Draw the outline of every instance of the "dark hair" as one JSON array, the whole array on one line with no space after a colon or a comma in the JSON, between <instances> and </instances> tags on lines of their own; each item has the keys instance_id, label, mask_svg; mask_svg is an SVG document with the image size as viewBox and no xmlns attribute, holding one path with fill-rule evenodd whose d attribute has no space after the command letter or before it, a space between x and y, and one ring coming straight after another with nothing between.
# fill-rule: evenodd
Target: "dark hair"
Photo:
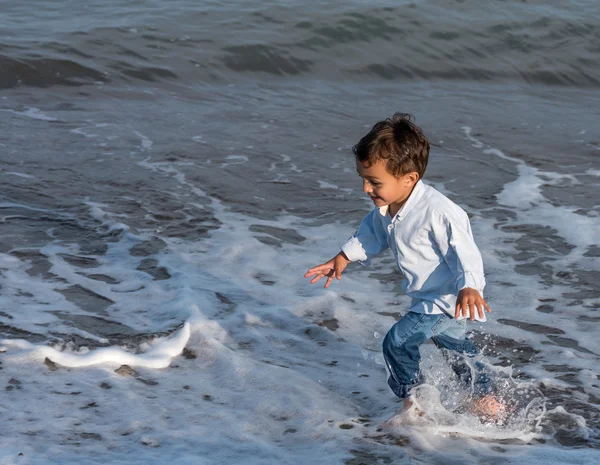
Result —
<instances>
[{"instance_id":1,"label":"dark hair","mask_svg":"<svg viewBox=\"0 0 600 465\"><path fill-rule=\"evenodd\" d=\"M393 117L376 123L367 135L366 135L352 148L357 160L370 166L381 160L385 160L387 172L395 176L399 176L416 171L421 179L424 175L428 162L430 146L427 139L419 127L414 124L412 115L403 113L395 113Z\"/></svg>"}]
</instances>

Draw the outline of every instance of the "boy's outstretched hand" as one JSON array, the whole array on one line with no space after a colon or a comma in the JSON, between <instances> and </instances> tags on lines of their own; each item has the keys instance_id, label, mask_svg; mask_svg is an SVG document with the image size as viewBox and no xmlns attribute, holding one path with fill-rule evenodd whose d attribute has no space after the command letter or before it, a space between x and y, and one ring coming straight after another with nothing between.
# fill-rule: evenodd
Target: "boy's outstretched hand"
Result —
<instances>
[{"instance_id":1,"label":"boy's outstretched hand","mask_svg":"<svg viewBox=\"0 0 600 465\"><path fill-rule=\"evenodd\" d=\"M333 280L334 277L341 281L341 276L350 261L343 252L341 252L327 262L309 269L304 276L306 278L314 277L310 282L310 284L314 284L322 278L327 277L324 287L328 288Z\"/></svg>"},{"instance_id":2,"label":"boy's outstretched hand","mask_svg":"<svg viewBox=\"0 0 600 465\"><path fill-rule=\"evenodd\" d=\"M487 312L491 312L491 310L487 303L476 289L470 288L465 288L459 291L456 304L455 315L455 319L463 316L473 321L476 316L476 311L478 312L478 316L483 320L484 314L484 308Z\"/></svg>"}]
</instances>

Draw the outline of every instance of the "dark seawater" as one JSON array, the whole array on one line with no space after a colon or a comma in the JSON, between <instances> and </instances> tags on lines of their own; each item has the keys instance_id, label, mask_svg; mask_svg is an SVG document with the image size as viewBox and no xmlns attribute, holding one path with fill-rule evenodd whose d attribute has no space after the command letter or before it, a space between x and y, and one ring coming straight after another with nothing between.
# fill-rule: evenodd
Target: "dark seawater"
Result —
<instances>
[{"instance_id":1,"label":"dark seawater","mask_svg":"<svg viewBox=\"0 0 600 465\"><path fill-rule=\"evenodd\" d=\"M346 464L407 463L597 463L600 440L600 346L596 338L600 321L600 245L600 1L487 1L307 2L77 1L0 2L0 339L19 339L83 355L102 346L120 346L141 354L148 342L191 322L192 334L185 353L164 370L117 371L119 360L93 368L54 368L39 351L0 346L0 425L0 463L44 463L342 463ZM398 111L413 113L433 145L426 180L468 210L487 271L486 296L494 310L487 324L473 327L473 337L497 372L518 385L523 405L544 404L544 413L498 429L439 419L385 434L376 427L399 407L386 386L380 358L380 339L406 306L388 255L367 268L351 267L344 279L329 291L309 286L301 277L307 268L332 256L370 208L356 175L350 147L376 122ZM439 360L427 351L428 381L441 392ZM424 402L432 409L437 403L425 394Z\"/></svg>"},{"instance_id":2,"label":"dark seawater","mask_svg":"<svg viewBox=\"0 0 600 465\"><path fill-rule=\"evenodd\" d=\"M599 5L594 1L491 1L482 5L479 1L346 2L342 5L330 2L311 3L270 1L254 5L243 2L192 2L184 0L167 2L140 1L132 2L110 1L96 3L32 1L22 3L5 1L0 22L2 79L0 87L74 85L95 82L176 82L187 87L210 83L237 82L253 79L299 78L353 81L375 79L393 81L436 80L489 82L508 81L576 87L596 88L599 83L600 66L596 56L600 52Z\"/></svg>"}]
</instances>

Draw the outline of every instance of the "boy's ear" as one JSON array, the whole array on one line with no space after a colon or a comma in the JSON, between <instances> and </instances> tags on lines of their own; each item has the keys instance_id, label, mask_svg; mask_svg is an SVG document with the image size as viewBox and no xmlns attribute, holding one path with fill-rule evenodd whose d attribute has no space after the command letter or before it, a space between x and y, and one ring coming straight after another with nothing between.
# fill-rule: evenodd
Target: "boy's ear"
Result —
<instances>
[{"instance_id":1,"label":"boy's ear","mask_svg":"<svg viewBox=\"0 0 600 465\"><path fill-rule=\"evenodd\" d=\"M405 175L407 180L413 185L418 181L420 177L418 173L416 172L410 172Z\"/></svg>"}]
</instances>

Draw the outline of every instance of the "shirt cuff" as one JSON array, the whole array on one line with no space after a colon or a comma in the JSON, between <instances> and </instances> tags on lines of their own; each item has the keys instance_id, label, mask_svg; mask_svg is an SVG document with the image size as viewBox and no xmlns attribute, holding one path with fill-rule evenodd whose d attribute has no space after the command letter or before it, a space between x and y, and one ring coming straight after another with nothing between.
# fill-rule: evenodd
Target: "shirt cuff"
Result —
<instances>
[{"instance_id":1,"label":"shirt cuff","mask_svg":"<svg viewBox=\"0 0 600 465\"><path fill-rule=\"evenodd\" d=\"M360 261L360 262L369 260L362 245L358 239L354 235L343 245L341 249L350 261Z\"/></svg>"},{"instance_id":2,"label":"shirt cuff","mask_svg":"<svg viewBox=\"0 0 600 465\"><path fill-rule=\"evenodd\" d=\"M469 272L465 272L458 280L458 289L459 291L465 288L472 288L477 290L481 295L485 286L485 279L483 274Z\"/></svg>"}]
</instances>

